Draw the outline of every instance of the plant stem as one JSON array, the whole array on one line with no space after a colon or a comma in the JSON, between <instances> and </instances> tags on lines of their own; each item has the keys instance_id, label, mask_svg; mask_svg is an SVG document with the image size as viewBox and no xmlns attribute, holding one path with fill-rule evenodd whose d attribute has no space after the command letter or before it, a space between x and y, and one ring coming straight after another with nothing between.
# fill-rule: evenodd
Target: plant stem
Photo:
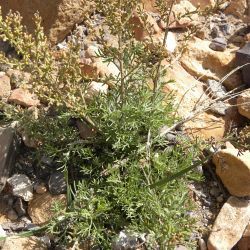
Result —
<instances>
[{"instance_id":1,"label":"plant stem","mask_svg":"<svg viewBox=\"0 0 250 250\"><path fill-rule=\"evenodd\" d=\"M170 7L169 12L167 16L166 24L166 28L163 41L162 46L164 49L165 47L165 46L167 39L169 31L170 18L173 8L175 1L176 0L172 0ZM158 63L156 70L156 72L155 77L153 81L154 82L154 86L153 90L155 94L156 92L156 91L158 83L160 73L160 69L162 61L162 58Z\"/></svg>"},{"instance_id":2,"label":"plant stem","mask_svg":"<svg viewBox=\"0 0 250 250\"><path fill-rule=\"evenodd\" d=\"M122 37L123 27L119 32L118 37L119 55L118 62L119 60L120 76L120 87L121 103L121 107L123 107L125 94L125 84L124 71L123 56L124 58L123 51L123 44ZM121 0L119 2L120 13L121 11L122 13L122 9ZM120 18L120 22L122 25L122 14Z\"/></svg>"}]
</instances>

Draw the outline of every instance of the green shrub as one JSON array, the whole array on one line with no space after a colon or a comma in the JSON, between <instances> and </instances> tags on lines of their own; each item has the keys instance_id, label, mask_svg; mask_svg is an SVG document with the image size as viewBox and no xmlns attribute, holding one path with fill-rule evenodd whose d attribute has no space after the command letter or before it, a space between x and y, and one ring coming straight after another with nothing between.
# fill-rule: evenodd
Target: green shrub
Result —
<instances>
[{"instance_id":1,"label":"green shrub","mask_svg":"<svg viewBox=\"0 0 250 250\"><path fill-rule=\"evenodd\" d=\"M190 207L186 188L187 178L167 184L163 190L152 188L151 185L183 169L189 167L198 154L196 145L185 139L181 138L173 145L159 136L159 129L164 125L170 126L176 121L173 115L173 95L165 96L162 91L164 71L160 63L166 53L163 45L154 45L149 42L138 42L133 39L133 26L129 21L139 1L97 1L95 5L105 17L104 24L108 24L111 34L118 38L118 46L109 46L101 39L102 46L97 56L102 58L106 62L115 63L120 73L117 77L109 76L98 80L109 84L110 88L107 94L100 94L94 97L92 101L87 102L86 91L91 80L81 74L79 63L79 44L70 44L69 49L64 52L61 58L55 58L42 30L39 16L35 16L36 28L35 37L26 34L21 23L21 17L17 14L10 14L5 21L0 17L0 38L10 43L20 55L20 59L7 59L2 54L2 60L14 67L31 73L33 90L38 96L43 104L35 116L30 115L31 111L4 105L6 119L19 119L19 126L28 132L31 137L39 142L38 152L52 157L66 173L68 184L68 209L62 214L61 206L54 206L57 214L47 226L47 231L56 236L57 241L64 244L90 242L92 246L100 246L104 249L110 249L113 240L121 230L147 235L146 245L150 249L170 249L178 243L188 240L193 221L186 212ZM70 122L75 119L84 120L97 131L96 137L80 139L78 129ZM138 12L145 25L147 20L139 8ZM150 87L150 82L154 82L154 89Z\"/></svg>"}]
</instances>

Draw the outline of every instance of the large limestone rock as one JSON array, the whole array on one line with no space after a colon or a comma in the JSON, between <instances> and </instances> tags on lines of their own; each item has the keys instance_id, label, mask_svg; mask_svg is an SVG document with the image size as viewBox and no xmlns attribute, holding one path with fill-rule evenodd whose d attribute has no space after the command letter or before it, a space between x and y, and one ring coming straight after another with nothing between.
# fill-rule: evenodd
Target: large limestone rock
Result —
<instances>
[{"instance_id":1,"label":"large limestone rock","mask_svg":"<svg viewBox=\"0 0 250 250\"><path fill-rule=\"evenodd\" d=\"M192 75L206 82L208 79L219 80L228 74L234 67L235 59L235 55L237 48L231 49L227 49L223 52L213 50L209 48L210 42L206 40L202 40L198 38L195 38L189 42L187 51L184 54L181 59L181 63L184 68ZM225 80L224 84L226 88L230 90L242 84L242 82L239 74L234 74Z\"/></svg>"},{"instance_id":2,"label":"large limestone rock","mask_svg":"<svg viewBox=\"0 0 250 250\"><path fill-rule=\"evenodd\" d=\"M208 96L204 93L204 84L196 79L185 70L179 63L176 63L170 67L166 64L165 65L168 69L165 81L174 80L174 82L167 83L164 88L165 93L174 93L175 97L175 104L177 108L177 113L179 117L185 117L192 112L195 107L199 109L201 105L205 105L210 100ZM228 114L224 117L217 117L219 116L208 112L204 112L185 124L185 129L191 136L207 139L211 138L211 136L218 140L223 138L224 132L225 134L227 128L227 124L230 123L231 118Z\"/></svg>"},{"instance_id":3,"label":"large limestone rock","mask_svg":"<svg viewBox=\"0 0 250 250\"><path fill-rule=\"evenodd\" d=\"M216 166L216 173L221 179L223 183L230 193L231 194L239 197L250 196L250 151L240 152L236 149L224 149L217 152L213 157L213 161Z\"/></svg>"},{"instance_id":4,"label":"large limestone rock","mask_svg":"<svg viewBox=\"0 0 250 250\"><path fill-rule=\"evenodd\" d=\"M42 194L35 194L33 200L30 201L28 205L28 213L34 224L42 225L52 218L54 214L51 209L52 209L53 204L56 202L60 202L66 205L66 195L62 194L58 195L51 195L49 192Z\"/></svg>"},{"instance_id":5,"label":"large limestone rock","mask_svg":"<svg viewBox=\"0 0 250 250\"><path fill-rule=\"evenodd\" d=\"M81 8L86 7L85 0L47 0L21 0L23 1L17 0L0 0L0 5L2 9L3 14L6 15L10 9L20 12L23 18L23 22L27 27L29 32L33 32L34 28L34 24L33 20L34 14L38 11L42 19L42 24L44 28L45 32L49 39L53 44L59 42L65 38L65 37L71 30L75 24L80 22L83 20L84 12Z\"/></svg>"},{"instance_id":6,"label":"large limestone rock","mask_svg":"<svg viewBox=\"0 0 250 250\"><path fill-rule=\"evenodd\" d=\"M241 238L248 223L250 218L250 205L249 201L236 198L237 197L230 197L227 201L223 206L218 216L217 217L208 240L208 250L231 250Z\"/></svg>"},{"instance_id":7,"label":"large limestone rock","mask_svg":"<svg viewBox=\"0 0 250 250\"><path fill-rule=\"evenodd\" d=\"M237 99L237 104L239 113L244 116L248 118L249 120L250 118L250 89L248 89L244 91Z\"/></svg>"}]
</instances>

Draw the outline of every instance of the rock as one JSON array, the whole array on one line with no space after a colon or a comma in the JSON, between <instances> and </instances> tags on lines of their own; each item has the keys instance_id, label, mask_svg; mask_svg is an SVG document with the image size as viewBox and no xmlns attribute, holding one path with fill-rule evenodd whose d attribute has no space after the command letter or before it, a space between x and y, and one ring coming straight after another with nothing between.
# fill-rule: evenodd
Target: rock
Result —
<instances>
[{"instance_id":1,"label":"rock","mask_svg":"<svg viewBox=\"0 0 250 250\"><path fill-rule=\"evenodd\" d=\"M148 38L149 33L154 34L160 33L161 30L156 21L149 13L145 13L147 19L148 27L146 28L143 21L142 21L141 17L136 14L130 18L130 22L133 27L134 36L136 40L141 41L143 41L147 36ZM150 29L148 33L148 28Z\"/></svg>"},{"instance_id":2,"label":"rock","mask_svg":"<svg viewBox=\"0 0 250 250\"><path fill-rule=\"evenodd\" d=\"M140 246L139 238L137 234L134 234L123 231L122 230L119 234L118 238L112 243L112 248L113 250L128 249L138 249L139 244Z\"/></svg>"},{"instance_id":3,"label":"rock","mask_svg":"<svg viewBox=\"0 0 250 250\"><path fill-rule=\"evenodd\" d=\"M7 180L7 182L11 189L13 195L23 198L26 201L30 201L33 197L33 188L32 184L30 180L26 175L22 174L16 174Z\"/></svg>"},{"instance_id":4,"label":"rock","mask_svg":"<svg viewBox=\"0 0 250 250\"><path fill-rule=\"evenodd\" d=\"M60 202L66 206L66 195L63 194L54 196L47 192L48 193L40 194L35 194L33 200L30 201L28 205L28 213L34 224L36 224L40 225L45 223L50 220L53 216L55 214L51 211L52 205L56 202Z\"/></svg>"},{"instance_id":5,"label":"rock","mask_svg":"<svg viewBox=\"0 0 250 250\"><path fill-rule=\"evenodd\" d=\"M214 80L210 80L210 78L207 82L208 87L208 91L211 96L216 99L226 97L224 96L228 93L227 92L225 88L220 82Z\"/></svg>"},{"instance_id":6,"label":"rock","mask_svg":"<svg viewBox=\"0 0 250 250\"><path fill-rule=\"evenodd\" d=\"M92 81L88 87L87 91L86 98L90 100L94 98L93 97L98 95L99 94L107 94L108 90L108 85L101 82L98 82Z\"/></svg>"},{"instance_id":7,"label":"rock","mask_svg":"<svg viewBox=\"0 0 250 250\"><path fill-rule=\"evenodd\" d=\"M0 128L0 192L2 191L5 185L7 178L8 178L11 171L14 166L16 157L18 150L19 146L19 142L15 134L14 129L10 128Z\"/></svg>"},{"instance_id":8,"label":"rock","mask_svg":"<svg viewBox=\"0 0 250 250\"><path fill-rule=\"evenodd\" d=\"M214 154L213 161L216 166L216 173L221 179L223 183L230 193L231 194L239 197L250 196L250 151L240 152L236 149L223 149Z\"/></svg>"},{"instance_id":9,"label":"rock","mask_svg":"<svg viewBox=\"0 0 250 250\"><path fill-rule=\"evenodd\" d=\"M215 51L222 51L222 52L226 50L227 45L227 41L223 38L222 37L218 37L214 39L213 39L209 46L209 48L210 48Z\"/></svg>"},{"instance_id":10,"label":"rock","mask_svg":"<svg viewBox=\"0 0 250 250\"><path fill-rule=\"evenodd\" d=\"M13 91L10 96L8 100L8 102L17 104L18 105L22 105L20 106L27 107L38 106L40 103L40 101L32 94L27 90L25 89L20 88L13 90Z\"/></svg>"},{"instance_id":11,"label":"rock","mask_svg":"<svg viewBox=\"0 0 250 250\"><path fill-rule=\"evenodd\" d=\"M226 149L237 149L230 143L232 142L226 141L225 144Z\"/></svg>"},{"instance_id":12,"label":"rock","mask_svg":"<svg viewBox=\"0 0 250 250\"><path fill-rule=\"evenodd\" d=\"M17 220L18 218L18 214L12 209L10 210L9 210L7 215L10 220L13 221Z\"/></svg>"},{"instance_id":13,"label":"rock","mask_svg":"<svg viewBox=\"0 0 250 250\"><path fill-rule=\"evenodd\" d=\"M17 70L9 69L6 73L10 78L11 88L14 89L18 87L23 84L28 84L30 80L31 76L29 73L20 71L21 70Z\"/></svg>"},{"instance_id":14,"label":"rock","mask_svg":"<svg viewBox=\"0 0 250 250\"><path fill-rule=\"evenodd\" d=\"M119 70L114 63L110 62L112 63L103 62L101 58L82 58L80 62L80 66L82 74L91 78L95 78L96 79L100 77L111 76L115 77L119 75Z\"/></svg>"},{"instance_id":15,"label":"rock","mask_svg":"<svg viewBox=\"0 0 250 250\"><path fill-rule=\"evenodd\" d=\"M10 78L4 74L5 73L0 72L0 100L2 99L4 100L8 98L10 94L11 88L10 82Z\"/></svg>"},{"instance_id":16,"label":"rock","mask_svg":"<svg viewBox=\"0 0 250 250\"><path fill-rule=\"evenodd\" d=\"M191 25L193 21L198 20L198 15L199 14L195 13L196 9L188 0L181 0L180 2L174 5L171 17L170 18L170 22L174 21L172 20L177 20L171 24L170 27L171 28L182 28L187 27ZM188 16L183 16L188 12L192 14L189 14L189 18ZM179 19L175 17L177 17L182 17Z\"/></svg>"},{"instance_id":17,"label":"rock","mask_svg":"<svg viewBox=\"0 0 250 250\"><path fill-rule=\"evenodd\" d=\"M208 250L228 250L232 249L241 238L248 223L250 218L250 205L249 201L237 198L231 196L223 206L218 215L213 226L212 231L209 237L208 242Z\"/></svg>"},{"instance_id":18,"label":"rock","mask_svg":"<svg viewBox=\"0 0 250 250\"><path fill-rule=\"evenodd\" d=\"M20 130L19 133L21 134L22 140L25 146L29 148L38 148L38 147L40 143L40 142L37 141L29 135L26 131L22 130Z\"/></svg>"},{"instance_id":19,"label":"rock","mask_svg":"<svg viewBox=\"0 0 250 250\"><path fill-rule=\"evenodd\" d=\"M250 89L245 90L243 93L241 93L237 99L237 105L239 113L244 116L248 118L249 120L250 118Z\"/></svg>"},{"instance_id":20,"label":"rock","mask_svg":"<svg viewBox=\"0 0 250 250\"><path fill-rule=\"evenodd\" d=\"M21 217L25 215L26 213L26 207L22 199L21 198L17 198L17 200L15 202L13 207L16 212L17 212L19 218L20 217Z\"/></svg>"},{"instance_id":21,"label":"rock","mask_svg":"<svg viewBox=\"0 0 250 250\"><path fill-rule=\"evenodd\" d=\"M34 32L34 13L38 12L42 19L42 23L45 33L53 45L57 43L62 41L66 36L71 31L75 24L82 22L84 18L85 12L83 9L89 9L89 3L84 0L63 0L57 1L45 0L41 1L37 0L30 2L29 0L25 0L21 2L18 0L0 0L0 5L2 9L3 15L6 15L9 11L11 9L20 13L23 18L23 22L27 27L28 31L32 33Z\"/></svg>"},{"instance_id":22,"label":"rock","mask_svg":"<svg viewBox=\"0 0 250 250\"><path fill-rule=\"evenodd\" d=\"M120 72L116 65L114 63L110 62L111 63L103 62L101 58L98 58L95 62L95 64L97 68L98 75L101 77L110 76L116 77L118 76Z\"/></svg>"},{"instance_id":23,"label":"rock","mask_svg":"<svg viewBox=\"0 0 250 250\"><path fill-rule=\"evenodd\" d=\"M242 237L238 243L237 244L238 250L249 250L250 248L250 225L249 223L245 230Z\"/></svg>"},{"instance_id":24,"label":"rock","mask_svg":"<svg viewBox=\"0 0 250 250\"><path fill-rule=\"evenodd\" d=\"M37 194L42 194L47 192L47 189L45 184L44 183L40 183L36 185L35 186L34 188Z\"/></svg>"},{"instance_id":25,"label":"rock","mask_svg":"<svg viewBox=\"0 0 250 250\"><path fill-rule=\"evenodd\" d=\"M196 107L198 102L204 104L209 100L208 96L204 92L204 83L197 80L184 69L179 63L175 63L170 68L168 64L164 64L164 66L168 67L167 73L164 79L165 83L171 80L175 81L169 83L164 86L164 92L171 93L175 94L175 104L177 108L177 113L179 117L184 117L191 113L194 108ZM212 136L218 139L222 139L225 132L225 120L214 115L210 113L203 113L197 117L192 121L187 122L184 126L184 130L192 136L196 137L197 136L201 138L208 139Z\"/></svg>"},{"instance_id":26,"label":"rock","mask_svg":"<svg viewBox=\"0 0 250 250\"><path fill-rule=\"evenodd\" d=\"M219 115L224 116L226 115L226 110L227 112L228 107L224 102L220 101L218 102L217 102L213 105L210 107L210 111L214 113Z\"/></svg>"},{"instance_id":27,"label":"rock","mask_svg":"<svg viewBox=\"0 0 250 250\"><path fill-rule=\"evenodd\" d=\"M27 237L22 237L12 236L7 238L6 238L5 242L2 248L2 250L14 250L12 249L19 250L44 250L48 249L47 245L44 242L44 241L37 237L33 236Z\"/></svg>"},{"instance_id":28,"label":"rock","mask_svg":"<svg viewBox=\"0 0 250 250\"><path fill-rule=\"evenodd\" d=\"M173 7L172 13L170 19L170 29L183 28L185 28L192 25L196 21L198 20L198 16L197 13L195 13L196 8L195 7L190 1L184 0L180 0L182 1L178 1ZM166 28L166 24L163 20L159 20L158 24L161 29L165 30ZM190 17L185 16L186 13L192 13L188 16Z\"/></svg>"},{"instance_id":29,"label":"rock","mask_svg":"<svg viewBox=\"0 0 250 250\"><path fill-rule=\"evenodd\" d=\"M168 51L172 53L174 52L177 46L177 42L175 34L173 32L169 32L167 37L165 46Z\"/></svg>"},{"instance_id":30,"label":"rock","mask_svg":"<svg viewBox=\"0 0 250 250\"><path fill-rule=\"evenodd\" d=\"M210 49L209 46L210 42L206 40L202 40L198 38L195 38L188 43L188 49L183 55L181 59L181 64L186 70L188 72L195 77L199 78L204 81L211 79L218 81L225 76L235 68L235 57L236 49L232 48L233 49L226 49L223 53L216 51ZM242 84L241 75L234 73L223 82L223 85L229 90L239 86Z\"/></svg>"},{"instance_id":31,"label":"rock","mask_svg":"<svg viewBox=\"0 0 250 250\"><path fill-rule=\"evenodd\" d=\"M48 184L50 194L56 195L66 193L67 189L67 185L66 183L64 174L61 172L55 172L50 175L50 176Z\"/></svg>"},{"instance_id":32,"label":"rock","mask_svg":"<svg viewBox=\"0 0 250 250\"><path fill-rule=\"evenodd\" d=\"M237 245L237 249L240 250L249 250L250 248L250 237L242 237L242 240L241 238Z\"/></svg>"},{"instance_id":33,"label":"rock","mask_svg":"<svg viewBox=\"0 0 250 250\"><path fill-rule=\"evenodd\" d=\"M98 53L99 55L99 49L101 49L97 47L99 46L92 45L88 45L85 52L85 57L88 58L92 58L97 56Z\"/></svg>"},{"instance_id":34,"label":"rock","mask_svg":"<svg viewBox=\"0 0 250 250\"><path fill-rule=\"evenodd\" d=\"M225 12L227 14L231 14L239 18L241 18L243 19L246 14L246 11L248 7L247 4L247 0L231 0L229 5L226 9Z\"/></svg>"}]
</instances>

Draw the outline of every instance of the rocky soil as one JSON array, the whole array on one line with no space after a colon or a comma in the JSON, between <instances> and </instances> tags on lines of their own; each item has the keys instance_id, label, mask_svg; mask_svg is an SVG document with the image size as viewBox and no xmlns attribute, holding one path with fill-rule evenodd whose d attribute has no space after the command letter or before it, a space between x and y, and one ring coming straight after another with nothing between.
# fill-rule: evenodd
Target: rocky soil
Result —
<instances>
[{"instance_id":1,"label":"rocky soil","mask_svg":"<svg viewBox=\"0 0 250 250\"><path fill-rule=\"evenodd\" d=\"M192 19L184 18L171 24L165 49L175 57L187 29L198 24L202 26L188 42L185 50L181 57L177 57L170 68L168 61L162 62L168 69L166 81L171 79L175 81L165 86L166 93L173 91L176 95L177 113L184 119L191 114L197 112L197 116L183 124L182 131L190 136L211 141L212 160L205 166L201 166L198 170L205 175L204 183L190 183L189 187L190 193L198 208L189 214L197 219L198 232L194 232L193 237L197 242L197 249L208 250L250 249L250 149L243 146L246 141L250 145L250 130L248 125L250 117L250 83L243 80L247 71L238 71L232 74L222 82L221 79L237 66L241 65L237 52L250 43L250 30L248 26L248 8L246 0L232 0L226 2L218 13L206 19L195 14ZM48 236L21 238L14 238L14 233L33 229L41 226L53 217L51 206L54 201L63 201L66 205L66 184L63 173L54 171L58 166L44 154L38 159L34 159L33 151L38 145L22 131L16 131L14 124L0 127L0 236L13 236L0 243L1 249L54 249L53 240ZM91 83L90 96L100 91L105 92L109 88L98 81L99 77L111 74L115 76L119 73L115 65L105 63L95 56L101 45L84 24L83 12L79 10L80 3L85 1L74 1L74 8L68 8L69 1L37 1L20 3L16 0L0 1L4 16L9 9L18 10L24 18L24 22L32 33L32 14L38 9L44 21L44 27L58 57L67 47L68 41L75 39L75 33L82 43L81 56L81 64L82 74L90 76L97 80ZM26 87L29 83L30 76L28 73L6 68L4 64L0 64L0 98L11 104L31 109L39 107L40 101ZM156 41L163 39L165 26L154 7L154 1L144 0L146 13L154 31ZM173 11L175 15L181 14L184 9L193 10L200 4L203 9L214 4L213 0L192 1L194 0L180 0L174 7ZM103 17L99 14L95 14L91 17L97 34ZM1 40L0 48L8 56L15 56L12 48ZM92 132L79 122L77 125L82 139ZM142 26L136 32L136 39L140 40L147 39L147 33ZM106 36L107 41L115 44L117 42L107 29ZM235 89L241 92L238 97L230 97ZM227 139L229 134L234 134L233 145ZM176 249L188 249L183 246L176 246ZM208 107L198 112L200 107Z\"/></svg>"}]
</instances>

